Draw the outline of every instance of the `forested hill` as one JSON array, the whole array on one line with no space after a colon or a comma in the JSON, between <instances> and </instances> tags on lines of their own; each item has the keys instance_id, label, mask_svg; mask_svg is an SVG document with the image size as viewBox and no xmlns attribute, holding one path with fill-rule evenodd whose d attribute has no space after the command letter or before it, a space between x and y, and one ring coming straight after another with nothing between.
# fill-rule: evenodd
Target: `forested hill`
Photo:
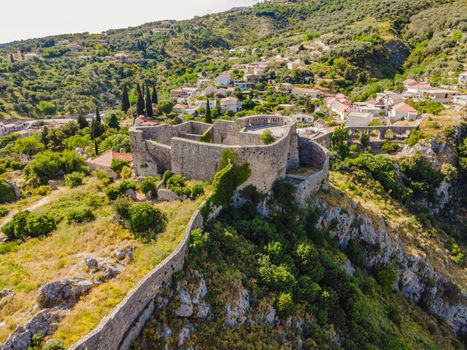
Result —
<instances>
[{"instance_id":1,"label":"forested hill","mask_svg":"<svg viewBox=\"0 0 467 350\"><path fill-rule=\"evenodd\" d=\"M132 28L108 31L100 34L80 34L56 36L11 43L0 47L0 117L36 117L53 114L61 115L87 113L95 108L95 104L105 108L116 105L123 83L157 83L162 94L175 86L194 83L200 73L211 77L236 62L245 63L261 57L284 56L295 49L302 53L315 81L334 91L361 93L371 88L371 84L383 79L392 84L408 76L425 78L435 85L453 82L464 69L466 58L467 1L463 0L367 0L298 0L293 2L278 4L261 4L245 9L238 9L181 22L169 21L155 22ZM238 47L246 48L241 53L228 51ZM314 55L317 44L321 53Z\"/></svg>"}]
</instances>

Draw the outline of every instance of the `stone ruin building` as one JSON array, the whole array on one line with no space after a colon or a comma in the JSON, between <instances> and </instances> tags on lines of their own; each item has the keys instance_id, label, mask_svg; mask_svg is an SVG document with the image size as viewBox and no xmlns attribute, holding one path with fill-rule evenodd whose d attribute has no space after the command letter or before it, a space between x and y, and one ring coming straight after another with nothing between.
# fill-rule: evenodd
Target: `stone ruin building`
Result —
<instances>
[{"instance_id":1,"label":"stone ruin building","mask_svg":"<svg viewBox=\"0 0 467 350\"><path fill-rule=\"evenodd\" d=\"M203 181L211 181L218 170L224 150L231 149L236 153L235 161L238 166L248 162L251 170L251 176L243 186L252 185L262 192L268 192L276 180L286 178L298 187L298 201L304 201L306 197L327 182L329 159L327 150L312 140L297 134L295 122L290 118L282 116L251 116L237 119L233 121L219 120L212 124L190 121L177 125L135 126L130 129L130 138L136 176L157 176L169 170L186 178ZM274 142L266 145L261 140L261 134L266 130L270 130L274 138Z\"/></svg>"}]
</instances>

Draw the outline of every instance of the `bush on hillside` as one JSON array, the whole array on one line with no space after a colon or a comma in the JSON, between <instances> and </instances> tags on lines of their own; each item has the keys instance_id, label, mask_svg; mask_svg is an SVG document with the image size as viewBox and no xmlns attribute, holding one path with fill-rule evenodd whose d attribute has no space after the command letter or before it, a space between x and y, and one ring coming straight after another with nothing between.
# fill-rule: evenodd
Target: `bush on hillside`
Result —
<instances>
[{"instance_id":1,"label":"bush on hillside","mask_svg":"<svg viewBox=\"0 0 467 350\"><path fill-rule=\"evenodd\" d=\"M133 204L129 209L129 218L130 224L133 230L138 233L142 233L152 231L153 233L157 233L162 232L165 226L166 219L163 213L158 209L148 203L142 203L140 204Z\"/></svg>"},{"instance_id":2,"label":"bush on hillside","mask_svg":"<svg viewBox=\"0 0 467 350\"><path fill-rule=\"evenodd\" d=\"M412 189L414 194L420 198L426 198L433 201L437 187L438 188L441 183L443 178L441 172L433 168L430 163L425 157L418 153L415 156L402 159L400 162L400 169L406 176L407 180L406 181L407 186Z\"/></svg>"},{"instance_id":3,"label":"bush on hillside","mask_svg":"<svg viewBox=\"0 0 467 350\"><path fill-rule=\"evenodd\" d=\"M65 175L65 179L66 185L70 188L78 187L78 186L82 185L84 177L85 177L84 173L77 172L73 172L73 173Z\"/></svg>"},{"instance_id":4,"label":"bush on hillside","mask_svg":"<svg viewBox=\"0 0 467 350\"><path fill-rule=\"evenodd\" d=\"M158 194L157 193L157 183L159 180L159 178L157 177L148 176L141 182L140 187L142 193L146 194L150 192L154 195Z\"/></svg>"},{"instance_id":5,"label":"bush on hillside","mask_svg":"<svg viewBox=\"0 0 467 350\"><path fill-rule=\"evenodd\" d=\"M122 170L124 167L128 167L130 162L118 159L113 159L111 165L111 169L117 173L119 174Z\"/></svg>"},{"instance_id":6,"label":"bush on hillside","mask_svg":"<svg viewBox=\"0 0 467 350\"><path fill-rule=\"evenodd\" d=\"M91 209L87 208L82 210L77 210L70 212L67 216L67 222L70 223L82 223L94 221L96 218Z\"/></svg>"},{"instance_id":7,"label":"bush on hillside","mask_svg":"<svg viewBox=\"0 0 467 350\"><path fill-rule=\"evenodd\" d=\"M0 180L0 203L5 203L14 202L16 198L15 193L13 189L5 180L1 179Z\"/></svg>"},{"instance_id":8,"label":"bush on hillside","mask_svg":"<svg viewBox=\"0 0 467 350\"><path fill-rule=\"evenodd\" d=\"M45 215L33 214L28 211L23 211L14 215L11 221L6 224L2 229L3 234L4 233L8 240L20 239L24 240L28 237L36 237L45 236L56 228L57 224L54 218Z\"/></svg>"},{"instance_id":9,"label":"bush on hillside","mask_svg":"<svg viewBox=\"0 0 467 350\"><path fill-rule=\"evenodd\" d=\"M123 182L107 187L104 191L109 200L115 200L121 195L125 193L128 189L136 190L136 183L132 181L121 181Z\"/></svg>"}]
</instances>

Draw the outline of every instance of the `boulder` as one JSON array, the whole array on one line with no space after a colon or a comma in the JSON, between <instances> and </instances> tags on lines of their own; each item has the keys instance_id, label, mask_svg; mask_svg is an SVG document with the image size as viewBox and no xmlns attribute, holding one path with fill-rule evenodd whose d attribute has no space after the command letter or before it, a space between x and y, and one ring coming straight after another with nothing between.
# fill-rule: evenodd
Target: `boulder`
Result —
<instances>
[{"instance_id":1,"label":"boulder","mask_svg":"<svg viewBox=\"0 0 467 350\"><path fill-rule=\"evenodd\" d=\"M40 293L38 301L41 308L50 308L59 305L70 306L76 303L80 297L88 293L93 286L91 281L84 279L77 278L75 279L66 279L52 282L45 285L40 289Z\"/></svg>"},{"instance_id":2,"label":"boulder","mask_svg":"<svg viewBox=\"0 0 467 350\"><path fill-rule=\"evenodd\" d=\"M158 200L161 201L175 201L180 199L179 196L172 191L168 189L159 189L157 193Z\"/></svg>"},{"instance_id":3,"label":"boulder","mask_svg":"<svg viewBox=\"0 0 467 350\"><path fill-rule=\"evenodd\" d=\"M88 256L84 258L85 263L90 270L94 270L98 268L98 262L96 258L91 256Z\"/></svg>"},{"instance_id":4,"label":"boulder","mask_svg":"<svg viewBox=\"0 0 467 350\"><path fill-rule=\"evenodd\" d=\"M132 189L129 189L125 191L125 195L131 199L131 200L136 201L137 201L137 196L136 192Z\"/></svg>"}]
</instances>

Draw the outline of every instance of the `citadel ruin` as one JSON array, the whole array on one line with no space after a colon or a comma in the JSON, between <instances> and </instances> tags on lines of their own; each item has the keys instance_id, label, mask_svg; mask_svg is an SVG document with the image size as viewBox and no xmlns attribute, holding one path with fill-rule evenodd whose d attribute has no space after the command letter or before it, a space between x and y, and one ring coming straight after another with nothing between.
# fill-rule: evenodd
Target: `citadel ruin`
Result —
<instances>
[{"instance_id":1,"label":"citadel ruin","mask_svg":"<svg viewBox=\"0 0 467 350\"><path fill-rule=\"evenodd\" d=\"M233 121L219 120L212 124L190 121L177 125L137 126L130 128L130 138L136 176L157 176L169 170L186 178L203 181L211 181L219 168L223 152L229 149L236 153L235 164L240 165L246 163L250 164L251 176L243 186L254 185L259 191L268 192L277 179L288 179L298 187L297 196L301 202L311 193L327 182L329 159L327 150L314 141L297 133L295 122L290 118L282 116L251 116L237 119ZM261 139L261 134L268 129L274 138L274 143L264 144Z\"/></svg>"}]
</instances>

